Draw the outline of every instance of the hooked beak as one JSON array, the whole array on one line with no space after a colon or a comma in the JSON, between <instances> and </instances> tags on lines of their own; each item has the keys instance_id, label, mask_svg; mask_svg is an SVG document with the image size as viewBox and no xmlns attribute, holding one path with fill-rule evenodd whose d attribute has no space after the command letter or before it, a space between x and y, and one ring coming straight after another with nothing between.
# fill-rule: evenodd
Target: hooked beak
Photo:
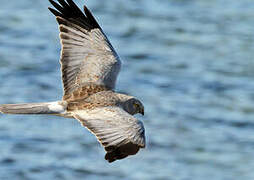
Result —
<instances>
[{"instance_id":1,"label":"hooked beak","mask_svg":"<svg viewBox=\"0 0 254 180\"><path fill-rule=\"evenodd\" d=\"M140 113L144 116L144 108L143 110L142 108Z\"/></svg>"}]
</instances>

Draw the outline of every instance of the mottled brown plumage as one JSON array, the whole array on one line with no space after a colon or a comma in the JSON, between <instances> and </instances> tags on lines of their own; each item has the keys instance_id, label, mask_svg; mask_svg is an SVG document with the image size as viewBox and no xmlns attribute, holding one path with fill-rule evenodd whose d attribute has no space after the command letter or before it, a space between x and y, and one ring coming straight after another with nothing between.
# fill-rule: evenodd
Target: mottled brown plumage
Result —
<instances>
[{"instance_id":1,"label":"mottled brown plumage","mask_svg":"<svg viewBox=\"0 0 254 180\"><path fill-rule=\"evenodd\" d=\"M67 111L69 112L75 110L89 109L93 109L98 107L117 106L123 108L125 108L126 104L124 103L128 103L128 100L133 99L134 99L134 97L127 95L114 92L114 91L109 90L107 91L101 91L97 93L95 93L85 98L81 99L70 99L66 100L67 104ZM130 113L132 112L127 112Z\"/></svg>"},{"instance_id":2,"label":"mottled brown plumage","mask_svg":"<svg viewBox=\"0 0 254 180\"><path fill-rule=\"evenodd\" d=\"M80 100L85 99L91 95L97 93L97 92L106 91L110 89L111 88L107 88L107 87L102 85L88 84L76 89L76 90L69 94L65 94L63 97L63 100L68 101L73 101L77 100L76 101Z\"/></svg>"}]
</instances>

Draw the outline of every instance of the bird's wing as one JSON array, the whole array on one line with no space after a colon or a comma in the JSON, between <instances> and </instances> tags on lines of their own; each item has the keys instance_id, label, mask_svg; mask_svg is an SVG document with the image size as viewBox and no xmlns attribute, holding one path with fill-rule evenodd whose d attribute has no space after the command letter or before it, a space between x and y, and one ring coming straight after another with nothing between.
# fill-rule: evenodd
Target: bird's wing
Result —
<instances>
[{"instance_id":1,"label":"bird's wing","mask_svg":"<svg viewBox=\"0 0 254 180\"><path fill-rule=\"evenodd\" d=\"M105 159L112 162L118 159L123 159L129 155L133 155L137 153L140 148L145 148L145 131L143 125L143 123L132 116L120 108L118 107L99 107L94 109L86 110L73 111L73 117L80 121L80 123L84 126L96 136L99 141L104 147L106 151Z\"/></svg>"},{"instance_id":2,"label":"bird's wing","mask_svg":"<svg viewBox=\"0 0 254 180\"><path fill-rule=\"evenodd\" d=\"M85 15L72 0L58 0L58 4L52 0L49 0L51 4L55 7L55 9L49 8L49 9L56 17L60 30L61 48L61 58L60 58L62 74L62 78L64 89L64 94L63 99L66 100L71 98L76 99L84 97L103 90L110 90L114 89L118 73L119 73L121 64L120 60L114 49L99 25L89 10L84 6Z\"/></svg>"}]
</instances>

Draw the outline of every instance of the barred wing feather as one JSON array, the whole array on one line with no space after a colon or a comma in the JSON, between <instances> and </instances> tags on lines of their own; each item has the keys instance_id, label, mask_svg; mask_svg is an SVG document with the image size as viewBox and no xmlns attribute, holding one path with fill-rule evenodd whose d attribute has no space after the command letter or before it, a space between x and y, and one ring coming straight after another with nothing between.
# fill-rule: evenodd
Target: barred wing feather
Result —
<instances>
[{"instance_id":1,"label":"barred wing feather","mask_svg":"<svg viewBox=\"0 0 254 180\"><path fill-rule=\"evenodd\" d=\"M121 64L120 60L114 49L99 25L88 9L84 7L85 14L78 8L72 0L58 0L58 3L50 0L51 4L57 9L48 8L55 15L59 25L61 44L61 58L60 58L62 74L62 78L64 89L64 95L63 100L70 96L69 95L73 93L78 89L91 84L101 86L105 89L114 89L118 73L119 73Z\"/></svg>"}]
</instances>

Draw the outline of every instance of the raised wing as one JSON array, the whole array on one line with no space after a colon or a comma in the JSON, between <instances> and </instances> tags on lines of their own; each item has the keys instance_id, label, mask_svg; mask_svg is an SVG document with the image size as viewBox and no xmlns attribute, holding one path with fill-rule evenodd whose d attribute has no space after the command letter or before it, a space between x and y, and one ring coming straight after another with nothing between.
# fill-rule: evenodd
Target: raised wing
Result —
<instances>
[{"instance_id":1,"label":"raised wing","mask_svg":"<svg viewBox=\"0 0 254 180\"><path fill-rule=\"evenodd\" d=\"M48 1L57 9L48 8L56 17L60 30L61 48L61 58L60 58L62 74L62 78L64 89L64 93L63 100L83 98L97 92L104 90L110 90L114 89L117 77L120 70L121 63L118 56L103 31L89 10L84 6L85 15L72 0L58 0L58 3L51 0Z\"/></svg>"},{"instance_id":2,"label":"raised wing","mask_svg":"<svg viewBox=\"0 0 254 180\"><path fill-rule=\"evenodd\" d=\"M145 131L142 122L137 120L137 119L130 115L119 107L101 107L89 110L82 110L73 112L73 116L80 121L83 126L84 126L96 136L99 141L104 147L107 153L106 152L105 158L108 162L112 162L119 159L122 159L130 155L134 155L138 152L140 148L145 148Z\"/></svg>"}]
</instances>

